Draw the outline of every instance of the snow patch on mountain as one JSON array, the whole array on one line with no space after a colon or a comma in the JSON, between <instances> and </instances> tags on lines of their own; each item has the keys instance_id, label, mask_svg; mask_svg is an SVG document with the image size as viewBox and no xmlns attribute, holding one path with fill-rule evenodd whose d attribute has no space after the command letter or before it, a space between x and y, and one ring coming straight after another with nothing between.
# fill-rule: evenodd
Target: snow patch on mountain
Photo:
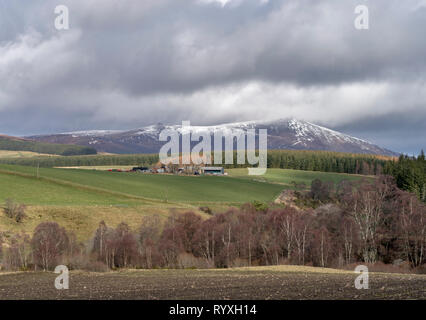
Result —
<instances>
[{"instance_id":1,"label":"snow patch on mountain","mask_svg":"<svg viewBox=\"0 0 426 320\"><path fill-rule=\"evenodd\" d=\"M59 133L59 135L70 135L73 137L79 137L88 136L86 137L93 136L103 136L120 133L125 132L122 130L88 130L86 131L77 131L69 132Z\"/></svg>"}]
</instances>

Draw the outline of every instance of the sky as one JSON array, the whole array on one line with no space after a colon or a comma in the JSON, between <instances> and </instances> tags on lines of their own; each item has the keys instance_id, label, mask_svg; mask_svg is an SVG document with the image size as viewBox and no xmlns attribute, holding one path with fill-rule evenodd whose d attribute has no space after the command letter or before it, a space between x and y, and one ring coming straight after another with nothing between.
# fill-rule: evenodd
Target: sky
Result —
<instances>
[{"instance_id":1,"label":"sky","mask_svg":"<svg viewBox=\"0 0 426 320\"><path fill-rule=\"evenodd\" d=\"M155 123L175 124L188 119L195 125L208 125L238 121L297 118L362 138L394 151L415 154L426 147L426 0L194 0L34 0L28 1L0 0L0 133L20 136L97 129L132 129ZM60 4L69 8L69 30L55 29L55 7ZM368 6L369 29L355 29L355 8L359 5Z\"/></svg>"}]
</instances>

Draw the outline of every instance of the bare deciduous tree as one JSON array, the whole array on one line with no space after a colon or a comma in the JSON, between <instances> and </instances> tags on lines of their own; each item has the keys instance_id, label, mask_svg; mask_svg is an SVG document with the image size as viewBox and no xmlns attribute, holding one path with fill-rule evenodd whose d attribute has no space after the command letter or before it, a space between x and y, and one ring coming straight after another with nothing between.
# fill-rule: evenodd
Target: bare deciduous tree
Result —
<instances>
[{"instance_id":1,"label":"bare deciduous tree","mask_svg":"<svg viewBox=\"0 0 426 320\"><path fill-rule=\"evenodd\" d=\"M417 267L424 263L426 246L426 206L422 203L412 194L404 192L401 194L399 206L397 211L398 215L400 232L403 245L404 256L411 263L413 267Z\"/></svg>"},{"instance_id":2,"label":"bare deciduous tree","mask_svg":"<svg viewBox=\"0 0 426 320\"><path fill-rule=\"evenodd\" d=\"M158 215L151 216L147 216L143 218L141 225L139 229L139 242L140 244L139 249L141 258L146 268L152 268L154 264L154 258L157 254L156 249L156 244L160 238L162 225L160 219Z\"/></svg>"},{"instance_id":3,"label":"bare deciduous tree","mask_svg":"<svg viewBox=\"0 0 426 320\"><path fill-rule=\"evenodd\" d=\"M393 184L389 177L381 177L373 182L365 181L359 186L353 189L352 193L347 198L348 209L354 220L358 229L362 244L362 252L363 260L368 263L375 263L377 259L377 244L378 229L383 224L383 206L386 198L390 195L393 190L392 186Z\"/></svg>"},{"instance_id":4,"label":"bare deciduous tree","mask_svg":"<svg viewBox=\"0 0 426 320\"><path fill-rule=\"evenodd\" d=\"M56 265L60 256L66 252L69 243L67 234L65 229L61 227L55 222L43 222L36 227L31 243L32 244L34 260L35 264L41 267L45 271L50 269Z\"/></svg>"}]
</instances>

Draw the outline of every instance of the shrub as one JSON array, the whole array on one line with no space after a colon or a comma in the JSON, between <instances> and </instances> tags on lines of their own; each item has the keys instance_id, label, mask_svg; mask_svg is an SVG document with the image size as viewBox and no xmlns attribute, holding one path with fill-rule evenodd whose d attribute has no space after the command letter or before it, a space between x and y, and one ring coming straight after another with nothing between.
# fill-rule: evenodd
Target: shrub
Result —
<instances>
[{"instance_id":1,"label":"shrub","mask_svg":"<svg viewBox=\"0 0 426 320\"><path fill-rule=\"evenodd\" d=\"M18 204L16 203L11 199L7 199L5 204L4 211L7 217L14 220L18 223L22 222L23 220L26 216L25 212L26 206L22 204Z\"/></svg>"},{"instance_id":2,"label":"shrub","mask_svg":"<svg viewBox=\"0 0 426 320\"><path fill-rule=\"evenodd\" d=\"M213 212L210 207L206 206L202 206L204 207L200 207L199 210L207 214L212 215L213 215Z\"/></svg>"},{"instance_id":3,"label":"shrub","mask_svg":"<svg viewBox=\"0 0 426 320\"><path fill-rule=\"evenodd\" d=\"M268 208L268 205L266 203L255 200L256 201L252 201L252 203L251 203L256 211L259 212L266 212Z\"/></svg>"}]
</instances>

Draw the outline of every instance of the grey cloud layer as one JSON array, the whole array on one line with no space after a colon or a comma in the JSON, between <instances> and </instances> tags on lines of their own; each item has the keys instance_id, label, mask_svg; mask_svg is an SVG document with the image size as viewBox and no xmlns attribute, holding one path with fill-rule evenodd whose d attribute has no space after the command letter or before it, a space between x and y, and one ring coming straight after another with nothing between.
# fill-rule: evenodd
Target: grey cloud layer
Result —
<instances>
[{"instance_id":1,"label":"grey cloud layer","mask_svg":"<svg viewBox=\"0 0 426 320\"><path fill-rule=\"evenodd\" d=\"M376 142L399 151L415 151L410 148L421 148L422 140L406 150L401 150L401 143L396 140L403 136L388 125L391 118L406 114L399 126L401 132L417 123L419 118L425 116L426 44L423 33L426 28L426 1L407 1L385 0L367 1L370 11L370 31L359 31L354 28L354 8L360 1L293 0L289 1L231 0L223 6L217 1L189 0L118 1L82 0L61 2L69 6L71 30L58 32L53 27L55 1L0 1L0 131L21 134L100 128L129 128L157 121L175 122L185 118L200 124L211 124L216 122L294 116L336 128L345 128L358 135L368 132L388 132L394 134L394 139L376 134ZM426 130L423 126L412 137L426 136ZM355 123L369 123L368 128L362 128Z\"/></svg>"}]
</instances>

